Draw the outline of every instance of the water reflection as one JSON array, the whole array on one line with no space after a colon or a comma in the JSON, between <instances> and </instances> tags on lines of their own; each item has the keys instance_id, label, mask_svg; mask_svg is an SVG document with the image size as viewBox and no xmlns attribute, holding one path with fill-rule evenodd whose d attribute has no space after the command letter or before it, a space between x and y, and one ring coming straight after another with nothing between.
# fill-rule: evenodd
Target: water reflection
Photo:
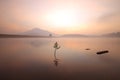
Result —
<instances>
[{"instance_id":1,"label":"water reflection","mask_svg":"<svg viewBox=\"0 0 120 80\"><path fill-rule=\"evenodd\" d=\"M40 47L45 45L49 43L48 41L42 40L33 40L31 41L32 40L24 42L27 43L34 47Z\"/></svg>"},{"instance_id":2,"label":"water reflection","mask_svg":"<svg viewBox=\"0 0 120 80\"><path fill-rule=\"evenodd\" d=\"M0 79L1 80L120 80L120 75L119 77L120 71L119 69L120 65L120 48L120 39L113 39L107 38L109 39L84 38L73 38L75 39L69 38L50 38L44 39L40 38L34 39L36 38L30 39L22 38L16 39L18 38L13 38L5 39L1 38L0 41L0 75L2 75L3 79ZM96 55L96 52L100 50L109 50L110 54L101 55L101 56ZM63 47L59 49L56 49L60 47L58 44L59 44ZM62 59L64 62L60 63ZM63 53L61 54L59 56L59 53ZM54 41L58 41L57 43Z\"/></svg>"},{"instance_id":3,"label":"water reflection","mask_svg":"<svg viewBox=\"0 0 120 80\"><path fill-rule=\"evenodd\" d=\"M59 48L60 50L60 47L58 43L56 42L54 45L55 50L54 51L54 61L53 61L55 66L57 67L59 63L59 59L57 59L57 55L56 54L58 53L56 53Z\"/></svg>"},{"instance_id":4,"label":"water reflection","mask_svg":"<svg viewBox=\"0 0 120 80\"><path fill-rule=\"evenodd\" d=\"M59 59L56 59L53 61L55 66L57 67L59 63Z\"/></svg>"}]
</instances>

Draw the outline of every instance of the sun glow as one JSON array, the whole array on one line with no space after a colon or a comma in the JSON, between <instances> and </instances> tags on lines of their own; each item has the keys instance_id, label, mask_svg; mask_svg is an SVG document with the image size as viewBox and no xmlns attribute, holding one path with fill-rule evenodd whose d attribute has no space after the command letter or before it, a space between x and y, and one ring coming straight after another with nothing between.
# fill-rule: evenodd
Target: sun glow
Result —
<instances>
[{"instance_id":1,"label":"sun glow","mask_svg":"<svg viewBox=\"0 0 120 80\"><path fill-rule=\"evenodd\" d=\"M76 12L67 10L63 10L61 11L57 11L53 13L48 15L47 18L48 22L53 25L63 27L71 26L75 26L77 22L77 18L75 13Z\"/></svg>"}]
</instances>

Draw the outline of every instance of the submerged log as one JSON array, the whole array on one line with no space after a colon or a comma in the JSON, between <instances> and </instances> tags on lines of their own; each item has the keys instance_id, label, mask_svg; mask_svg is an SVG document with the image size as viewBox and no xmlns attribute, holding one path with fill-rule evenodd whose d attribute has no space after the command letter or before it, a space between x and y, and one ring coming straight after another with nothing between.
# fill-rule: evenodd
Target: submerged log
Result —
<instances>
[{"instance_id":1,"label":"submerged log","mask_svg":"<svg viewBox=\"0 0 120 80\"><path fill-rule=\"evenodd\" d=\"M85 50L90 50L90 48L86 48Z\"/></svg>"},{"instance_id":2,"label":"submerged log","mask_svg":"<svg viewBox=\"0 0 120 80\"><path fill-rule=\"evenodd\" d=\"M104 54L110 52L107 50L103 50L105 51L100 51L95 54L99 54L97 55L101 54Z\"/></svg>"}]
</instances>

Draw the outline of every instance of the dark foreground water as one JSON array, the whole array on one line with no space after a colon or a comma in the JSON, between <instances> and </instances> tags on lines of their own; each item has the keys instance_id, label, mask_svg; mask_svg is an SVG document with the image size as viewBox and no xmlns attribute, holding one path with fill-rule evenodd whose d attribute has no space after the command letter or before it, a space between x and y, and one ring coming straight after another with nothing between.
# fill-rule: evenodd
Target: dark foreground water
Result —
<instances>
[{"instance_id":1,"label":"dark foreground water","mask_svg":"<svg viewBox=\"0 0 120 80\"><path fill-rule=\"evenodd\" d=\"M0 80L120 80L120 38L0 38ZM54 55L54 50L53 45L57 40L58 44L62 47L58 50L57 49L56 58ZM109 50L109 53L104 54L100 55L97 55L96 52L102 50ZM91 50L86 50L84 49L88 48Z\"/></svg>"}]
</instances>

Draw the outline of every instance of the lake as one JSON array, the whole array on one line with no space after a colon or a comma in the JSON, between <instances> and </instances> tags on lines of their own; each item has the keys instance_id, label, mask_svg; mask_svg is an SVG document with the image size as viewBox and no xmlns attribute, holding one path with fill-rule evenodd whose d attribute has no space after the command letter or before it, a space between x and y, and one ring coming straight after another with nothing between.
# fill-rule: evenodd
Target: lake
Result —
<instances>
[{"instance_id":1,"label":"lake","mask_svg":"<svg viewBox=\"0 0 120 80\"><path fill-rule=\"evenodd\" d=\"M120 38L0 38L0 80L120 80ZM55 42L56 42L60 45L60 49L56 50L56 55L54 55L54 52L55 48L53 48ZM109 53L98 55L95 53L102 50L109 50Z\"/></svg>"}]
</instances>

